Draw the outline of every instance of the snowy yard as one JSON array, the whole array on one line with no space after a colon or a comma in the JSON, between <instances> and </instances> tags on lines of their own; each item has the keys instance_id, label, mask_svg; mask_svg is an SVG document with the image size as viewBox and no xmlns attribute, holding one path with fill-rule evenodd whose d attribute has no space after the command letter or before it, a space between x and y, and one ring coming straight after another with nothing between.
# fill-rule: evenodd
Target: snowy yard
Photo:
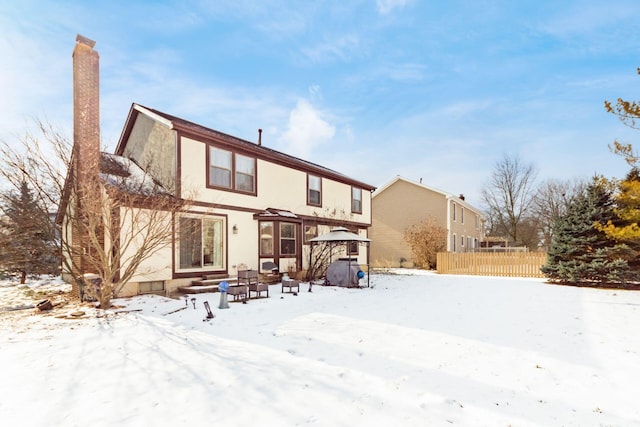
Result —
<instances>
[{"instance_id":1,"label":"snowy yard","mask_svg":"<svg viewBox=\"0 0 640 427\"><path fill-rule=\"evenodd\" d=\"M270 298L230 304L229 310L218 310L219 294L196 294L196 309L186 300L174 300L153 296L114 300L117 307L105 315L88 305L59 305L49 312L5 309L39 301L33 291L46 289L38 282L25 287L0 281L0 356L0 426L163 426L167 425L282 426L308 425L327 426L640 426L640 292L575 288L549 285L540 280L444 276L408 270L407 274L372 274L371 288L351 289L316 286L310 294L304 284L299 295L281 294L279 285L271 285ZM210 303L216 318L205 322L204 300ZM68 286L53 283L46 290L68 290ZM81 310L87 314L79 319L68 315Z\"/></svg>"}]
</instances>

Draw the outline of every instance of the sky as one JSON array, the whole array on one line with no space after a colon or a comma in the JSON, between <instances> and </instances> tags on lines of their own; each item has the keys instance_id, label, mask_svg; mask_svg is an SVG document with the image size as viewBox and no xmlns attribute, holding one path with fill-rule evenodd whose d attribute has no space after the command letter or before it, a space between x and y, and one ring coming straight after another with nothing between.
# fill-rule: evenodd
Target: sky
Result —
<instances>
[{"instance_id":1,"label":"sky","mask_svg":"<svg viewBox=\"0 0 640 427\"><path fill-rule=\"evenodd\" d=\"M638 99L640 55L640 3L635 0L513 1L452 0L447 2L410 0L270 1L237 0L197 1L74 1L0 0L0 140L13 144L32 128L35 119L45 119L65 134L72 135L72 53L77 33L96 41L100 62L102 144L113 151L133 102L254 142L261 127L263 145L321 164L379 188L399 175L456 195L464 193L471 204L483 208L480 194L497 162L509 154L537 167L539 181L587 179L597 173L609 177L623 177L629 166L607 148L615 140L634 144L640 133L625 126L602 107L605 100Z\"/></svg>"},{"instance_id":2,"label":"sky","mask_svg":"<svg viewBox=\"0 0 640 427\"><path fill-rule=\"evenodd\" d=\"M304 283L299 294L282 293L279 284L271 285L269 297L230 304L228 309L219 309L219 293L189 295L187 301L152 295L113 300L116 306L107 312L66 298L70 285L57 281L29 280L26 285L0 279L0 418L4 425L25 427L58 426L250 426L455 426L640 426L640 408L636 402L640 387L640 336L636 331L640 316L640 292L550 285L539 279L441 275L422 271L402 270L402 274L372 274L371 287L362 289L316 286L310 294ZM32 306L42 299L46 291L55 308L41 312ZM206 321L205 301L209 302L214 318ZM11 312L6 309L32 307Z\"/></svg>"}]
</instances>

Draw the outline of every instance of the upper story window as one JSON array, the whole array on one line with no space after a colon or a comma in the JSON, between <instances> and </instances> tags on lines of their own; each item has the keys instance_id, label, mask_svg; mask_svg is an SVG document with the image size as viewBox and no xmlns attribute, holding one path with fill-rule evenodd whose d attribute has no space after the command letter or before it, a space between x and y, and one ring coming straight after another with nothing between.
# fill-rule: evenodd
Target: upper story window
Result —
<instances>
[{"instance_id":1,"label":"upper story window","mask_svg":"<svg viewBox=\"0 0 640 427\"><path fill-rule=\"evenodd\" d=\"M351 209L352 213L356 213L361 214L362 212L362 189L356 187L352 187L352 192Z\"/></svg>"},{"instance_id":2,"label":"upper story window","mask_svg":"<svg viewBox=\"0 0 640 427\"><path fill-rule=\"evenodd\" d=\"M457 213L457 206L455 202L453 204L453 221L456 221Z\"/></svg>"},{"instance_id":3,"label":"upper story window","mask_svg":"<svg viewBox=\"0 0 640 427\"><path fill-rule=\"evenodd\" d=\"M210 171L209 184L218 187L231 188L232 156L231 152L211 147L210 150Z\"/></svg>"},{"instance_id":4,"label":"upper story window","mask_svg":"<svg viewBox=\"0 0 640 427\"><path fill-rule=\"evenodd\" d=\"M465 210L464 207L461 207L461 223L464 224L464 214Z\"/></svg>"},{"instance_id":5,"label":"upper story window","mask_svg":"<svg viewBox=\"0 0 640 427\"><path fill-rule=\"evenodd\" d=\"M322 206L322 181L320 177L312 175L307 175L308 181L308 185L307 204L313 206Z\"/></svg>"},{"instance_id":6,"label":"upper story window","mask_svg":"<svg viewBox=\"0 0 640 427\"><path fill-rule=\"evenodd\" d=\"M255 191L255 159L247 156L236 154L235 157L236 162L235 164L236 168L235 175L236 178L235 183L236 190L252 193L256 192Z\"/></svg>"},{"instance_id":7,"label":"upper story window","mask_svg":"<svg viewBox=\"0 0 640 427\"><path fill-rule=\"evenodd\" d=\"M213 187L226 189L245 193L256 194L256 159L251 157L214 147L209 147L209 180L208 185Z\"/></svg>"}]
</instances>

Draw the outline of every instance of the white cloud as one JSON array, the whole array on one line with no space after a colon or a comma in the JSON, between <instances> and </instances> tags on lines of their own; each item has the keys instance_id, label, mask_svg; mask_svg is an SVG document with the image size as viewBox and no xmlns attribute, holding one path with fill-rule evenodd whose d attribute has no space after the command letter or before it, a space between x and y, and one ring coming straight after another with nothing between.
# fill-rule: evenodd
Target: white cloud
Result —
<instances>
[{"instance_id":1,"label":"white cloud","mask_svg":"<svg viewBox=\"0 0 640 427\"><path fill-rule=\"evenodd\" d=\"M321 63L336 59L347 62L355 55L361 55L364 48L358 35L354 34L350 34L332 39L326 39L322 42L310 48L306 48L302 49L302 54L314 63Z\"/></svg>"},{"instance_id":2,"label":"white cloud","mask_svg":"<svg viewBox=\"0 0 640 427\"><path fill-rule=\"evenodd\" d=\"M411 0L377 0L376 5L378 12L382 15L388 14L393 10L398 8L402 8L411 2Z\"/></svg>"},{"instance_id":3,"label":"white cloud","mask_svg":"<svg viewBox=\"0 0 640 427\"><path fill-rule=\"evenodd\" d=\"M332 139L336 132L335 127L323 119L321 113L305 100L299 100L295 108L291 111L287 129L281 137L286 147L285 151L289 154L303 158L308 158L314 148Z\"/></svg>"}]
</instances>

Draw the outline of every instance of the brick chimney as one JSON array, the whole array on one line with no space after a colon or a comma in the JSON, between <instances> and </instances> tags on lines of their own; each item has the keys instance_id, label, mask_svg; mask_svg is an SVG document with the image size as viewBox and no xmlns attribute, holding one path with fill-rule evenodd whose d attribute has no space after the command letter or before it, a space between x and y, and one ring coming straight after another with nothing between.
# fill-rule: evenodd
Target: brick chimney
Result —
<instances>
[{"instance_id":1,"label":"brick chimney","mask_svg":"<svg viewBox=\"0 0 640 427\"><path fill-rule=\"evenodd\" d=\"M99 75L99 55L93 48L96 42L78 34L72 56L73 62L73 119L74 123L73 158L75 197L77 219L72 226L72 256L74 265L72 273L76 277L93 270L90 256L92 252L87 227L91 227L90 214L90 205L98 193L99 166L100 154ZM77 284L74 280L72 292L80 294Z\"/></svg>"},{"instance_id":2,"label":"brick chimney","mask_svg":"<svg viewBox=\"0 0 640 427\"><path fill-rule=\"evenodd\" d=\"M93 50L96 42L78 34L76 38L76 43L73 53L73 89L74 111L74 162L79 186L82 187L98 177L99 169L100 142L99 87L99 56L97 51Z\"/></svg>"}]
</instances>

